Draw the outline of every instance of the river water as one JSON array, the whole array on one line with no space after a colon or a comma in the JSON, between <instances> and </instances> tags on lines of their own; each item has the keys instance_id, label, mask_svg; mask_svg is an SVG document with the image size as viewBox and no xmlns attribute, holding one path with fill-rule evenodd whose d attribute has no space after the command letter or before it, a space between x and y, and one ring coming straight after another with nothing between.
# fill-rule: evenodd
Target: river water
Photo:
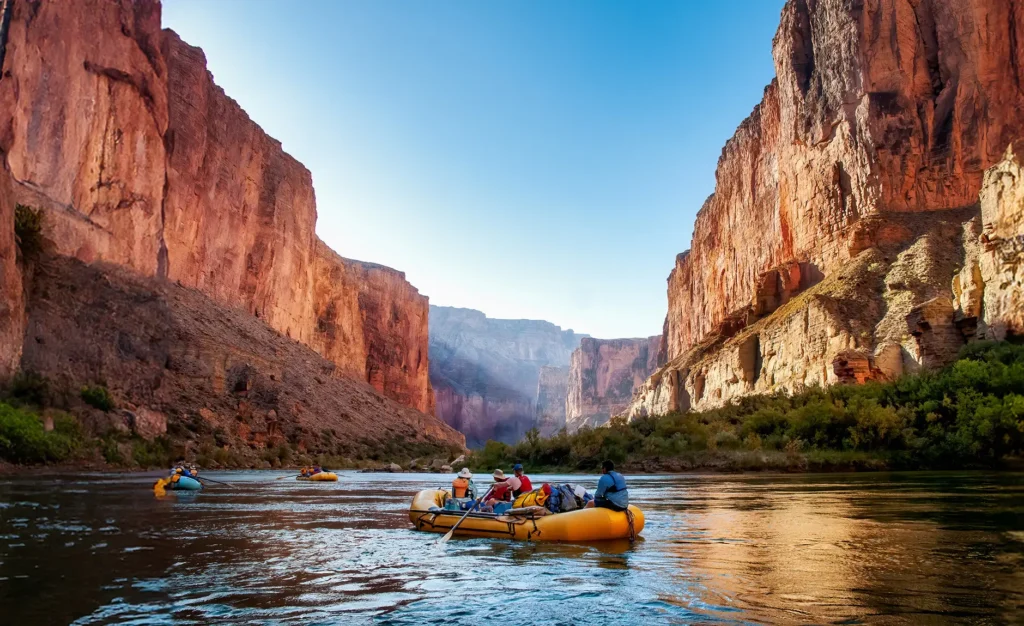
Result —
<instances>
[{"instance_id":1,"label":"river water","mask_svg":"<svg viewBox=\"0 0 1024 626\"><path fill-rule=\"evenodd\" d=\"M1024 624L1024 474L944 473L809 475L698 475L629 477L632 501L646 511L647 525L640 541L598 545L532 544L493 539L455 539L439 549L436 535L413 531L406 515L413 492L442 483L440 475L344 473L337 484L276 480L280 472L220 472L207 475L235 486L155 498L150 473L0 477L0 625L246 623L281 624L481 624L492 620L510 624L763 623ZM596 483L596 477L560 477L560 481ZM534 476L534 483L557 478Z\"/></svg>"}]
</instances>

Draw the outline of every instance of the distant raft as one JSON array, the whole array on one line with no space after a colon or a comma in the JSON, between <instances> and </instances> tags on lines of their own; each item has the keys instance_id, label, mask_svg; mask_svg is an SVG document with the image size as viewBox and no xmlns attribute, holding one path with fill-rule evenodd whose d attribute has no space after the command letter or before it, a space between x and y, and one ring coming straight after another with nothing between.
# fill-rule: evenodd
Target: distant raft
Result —
<instances>
[{"instance_id":1,"label":"distant raft","mask_svg":"<svg viewBox=\"0 0 1024 626\"><path fill-rule=\"evenodd\" d=\"M162 495L166 490L197 491L204 489L202 483L193 478L179 474L166 478L158 479L154 486L154 490L158 495Z\"/></svg>"},{"instance_id":2,"label":"distant raft","mask_svg":"<svg viewBox=\"0 0 1024 626\"><path fill-rule=\"evenodd\" d=\"M592 508L535 517L528 515L501 515L473 512L456 528L455 537L488 537L538 541L555 541L579 543L633 538L643 530L645 523L644 513L638 508L630 504L628 512L619 512L604 508ZM449 495L447 491L430 489L421 491L414 496L409 513L411 522L418 531L446 533L461 519L465 512L440 510Z\"/></svg>"},{"instance_id":3,"label":"distant raft","mask_svg":"<svg viewBox=\"0 0 1024 626\"><path fill-rule=\"evenodd\" d=\"M337 474L330 472L319 472L309 476L297 476L296 480L305 481L323 481L334 482L338 480Z\"/></svg>"}]
</instances>

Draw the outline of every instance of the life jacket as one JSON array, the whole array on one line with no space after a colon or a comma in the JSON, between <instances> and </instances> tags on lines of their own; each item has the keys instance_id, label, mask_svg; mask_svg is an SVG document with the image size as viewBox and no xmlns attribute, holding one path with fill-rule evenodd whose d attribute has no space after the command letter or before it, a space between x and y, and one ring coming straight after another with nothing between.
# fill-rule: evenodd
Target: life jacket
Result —
<instances>
[{"instance_id":1,"label":"life jacket","mask_svg":"<svg viewBox=\"0 0 1024 626\"><path fill-rule=\"evenodd\" d=\"M532 484L529 478L525 474L518 477L520 479L521 483L520 489L513 494L517 496L533 490Z\"/></svg>"},{"instance_id":2,"label":"life jacket","mask_svg":"<svg viewBox=\"0 0 1024 626\"><path fill-rule=\"evenodd\" d=\"M611 477L613 481L613 485L607 489L605 493L615 493L627 489L626 483L624 477L616 471L610 471L606 474Z\"/></svg>"},{"instance_id":3,"label":"life jacket","mask_svg":"<svg viewBox=\"0 0 1024 626\"><path fill-rule=\"evenodd\" d=\"M552 491L551 487L545 483L541 488L524 493L518 496L513 503L513 508L520 508L534 506L544 506L548 499Z\"/></svg>"},{"instance_id":4,"label":"life jacket","mask_svg":"<svg viewBox=\"0 0 1024 626\"><path fill-rule=\"evenodd\" d=\"M452 481L453 493L453 497L458 498L463 498L468 497L469 479L458 477Z\"/></svg>"},{"instance_id":5,"label":"life jacket","mask_svg":"<svg viewBox=\"0 0 1024 626\"><path fill-rule=\"evenodd\" d=\"M501 501L511 500L509 491L511 486L506 482L502 481L494 484L491 489L491 498Z\"/></svg>"}]
</instances>

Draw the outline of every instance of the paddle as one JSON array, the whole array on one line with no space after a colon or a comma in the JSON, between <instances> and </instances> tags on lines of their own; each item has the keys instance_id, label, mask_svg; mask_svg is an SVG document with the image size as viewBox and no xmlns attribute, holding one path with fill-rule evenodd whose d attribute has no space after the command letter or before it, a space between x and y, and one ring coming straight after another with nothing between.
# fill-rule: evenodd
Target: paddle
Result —
<instances>
[{"instance_id":1,"label":"paddle","mask_svg":"<svg viewBox=\"0 0 1024 626\"><path fill-rule=\"evenodd\" d=\"M200 478L201 477L194 477L201 482L204 481L209 481L214 483L223 485L231 487L235 486L234 485L229 483L218 481L208 478L204 477Z\"/></svg>"},{"instance_id":2,"label":"paddle","mask_svg":"<svg viewBox=\"0 0 1024 626\"><path fill-rule=\"evenodd\" d=\"M302 476L300 475L293 476L289 475L286 475L288 476L283 476L276 479L274 480L280 480L288 478L298 478Z\"/></svg>"},{"instance_id":3,"label":"paddle","mask_svg":"<svg viewBox=\"0 0 1024 626\"><path fill-rule=\"evenodd\" d=\"M437 545L442 546L453 536L456 529L476 507L481 502L485 501L487 497L495 487L493 485L488 490L483 497L476 501L466 512L463 516L438 543Z\"/></svg>"}]
</instances>

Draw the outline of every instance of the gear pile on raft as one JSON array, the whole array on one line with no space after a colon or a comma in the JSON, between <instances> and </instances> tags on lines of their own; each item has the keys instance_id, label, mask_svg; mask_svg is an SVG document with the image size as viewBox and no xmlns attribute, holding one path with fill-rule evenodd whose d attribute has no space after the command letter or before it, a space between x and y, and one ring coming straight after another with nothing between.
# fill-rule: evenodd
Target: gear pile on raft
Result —
<instances>
[{"instance_id":1,"label":"gear pile on raft","mask_svg":"<svg viewBox=\"0 0 1024 626\"><path fill-rule=\"evenodd\" d=\"M169 475L165 478L158 479L154 486L154 491L161 493L168 489L176 491L198 491L203 489L203 485L199 480L197 467L193 464L177 463L170 471Z\"/></svg>"},{"instance_id":2,"label":"gear pile on raft","mask_svg":"<svg viewBox=\"0 0 1024 626\"><path fill-rule=\"evenodd\" d=\"M414 496L410 509L410 519L417 530L467 537L501 537L526 540L580 542L635 538L644 528L645 520L642 510L630 504L625 478L615 470L612 461L604 461L596 492L592 496L583 486L570 484L552 485L546 483L535 489L519 463L515 465L512 476L506 476L501 468L494 471L492 485L480 496L469 468L462 469L452 483L451 489L430 489L421 491Z\"/></svg>"},{"instance_id":3,"label":"gear pile on raft","mask_svg":"<svg viewBox=\"0 0 1024 626\"><path fill-rule=\"evenodd\" d=\"M309 466L301 468L300 473L296 478L298 480L303 481L321 481L336 482L338 478L337 474L323 469L318 465Z\"/></svg>"}]
</instances>

